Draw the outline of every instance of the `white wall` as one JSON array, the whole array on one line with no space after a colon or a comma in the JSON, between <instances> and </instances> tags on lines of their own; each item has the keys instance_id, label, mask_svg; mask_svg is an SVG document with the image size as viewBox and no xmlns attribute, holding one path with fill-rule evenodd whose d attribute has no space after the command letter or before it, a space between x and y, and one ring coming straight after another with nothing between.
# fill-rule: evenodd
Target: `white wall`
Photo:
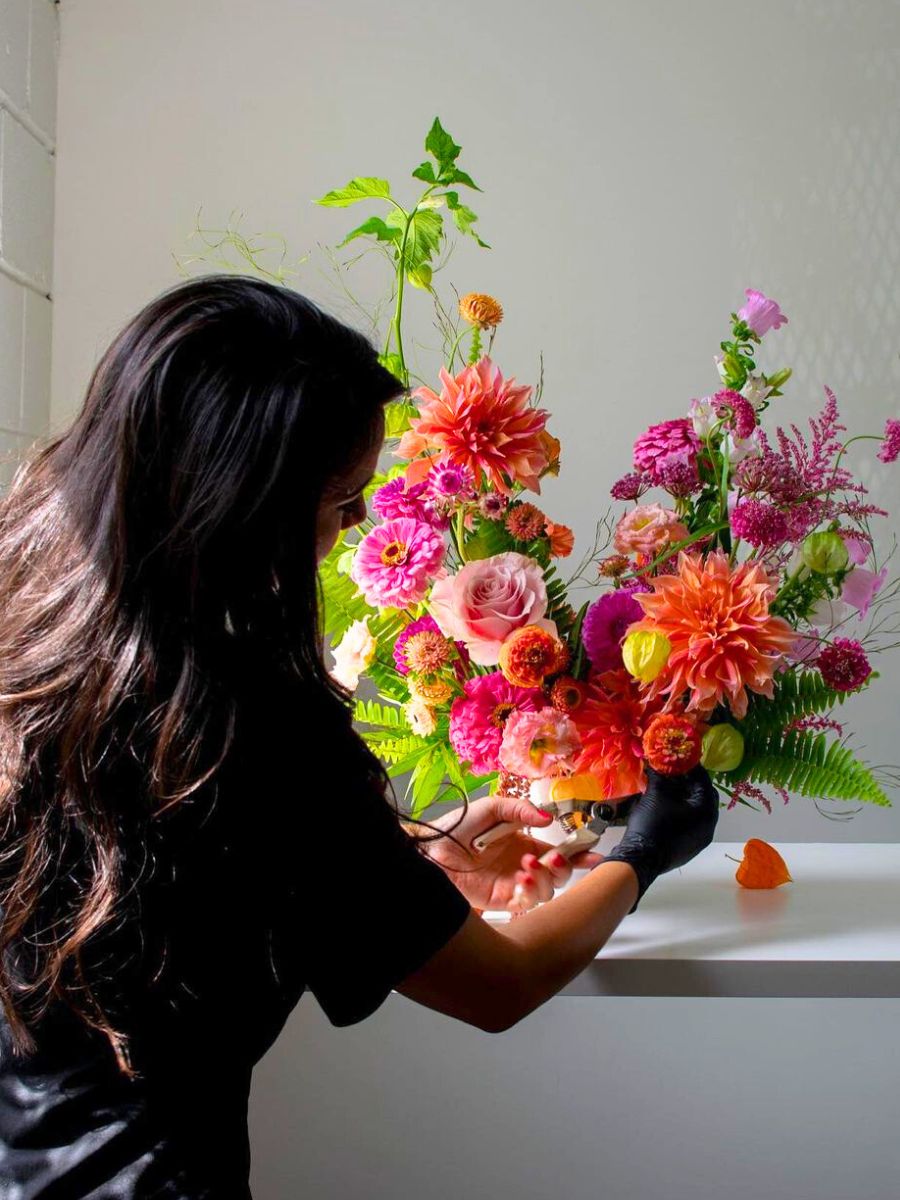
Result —
<instances>
[{"instance_id":1,"label":"white wall","mask_svg":"<svg viewBox=\"0 0 900 1200\"><path fill-rule=\"evenodd\" d=\"M826 381L838 392L853 430L878 429L900 401L900 205L900 6L893 0L610 0L540 4L530 0L303 0L63 0L60 132L55 268L54 423L61 425L79 402L92 362L129 313L176 278L170 252L182 248L200 202L211 225L243 208L249 229L281 229L297 254L340 237L353 217L312 208L308 200L356 173L384 172L398 182L417 160L424 129L437 112L465 150L465 163L486 190L476 203L492 253L462 248L449 275L462 290L489 290L502 298L509 317L497 350L503 369L533 379L539 348L546 354L548 402L564 446L564 476L546 492L547 507L585 539L638 430L711 388L710 357L746 284L778 296L791 319L766 360L796 365L791 412L811 412ZM251 1123L257 1200L308 1194L320 1200L594 1197L610 1200L846 1200L891 1200L900 1160L890 1118L895 1093L897 1002L556 1000L511 1033L493 1040L394 998L365 1025L333 1031L307 997L256 1074ZM897 839L900 814L867 811L851 827L833 826L800 800L771 818L723 818L723 837ZM859 711L862 738L876 760L896 761L900 675L895 664ZM900 475L867 470L875 491L898 508ZM298 282L317 298L337 305L324 277L309 265Z\"/></svg>"},{"instance_id":2,"label":"white wall","mask_svg":"<svg viewBox=\"0 0 900 1200\"><path fill-rule=\"evenodd\" d=\"M587 543L637 433L716 385L710 361L747 284L779 297L791 320L763 352L766 365L793 363L790 416L813 412L826 382L836 389L853 432L878 431L900 404L900 294L896 285L900 256L900 8L895 0L763 0L749 8L737 0L609 0L589 5L563 0L550 7L527 0L405 0L385 7L358 0L192 0L64 0L55 274L54 422L64 423L77 405L95 359L129 313L178 277L171 252L185 250L198 204L213 227L243 209L246 230L282 230L296 256L340 239L360 212L317 209L310 199L360 173L385 173L401 191L435 112L464 146L463 162L486 191L473 199L490 252L466 244L455 253L445 278L462 290L491 290L508 311L495 355L504 370L532 382L543 350L553 429L563 441L563 475L545 490L546 508ZM849 827L821 818L810 801L797 801L768 819L732 813L722 825L725 838L894 840L900 833L900 806L888 813L866 809ZM900 661L854 707L860 742L875 762L896 762ZM875 463L870 442L855 460L878 498L900 509L900 472ZM349 312L315 260L303 266L296 284L342 313ZM407 302L423 340L434 342L426 298L414 292Z\"/></svg>"},{"instance_id":3,"label":"white wall","mask_svg":"<svg viewBox=\"0 0 900 1200\"><path fill-rule=\"evenodd\" d=\"M36 437L46 433L50 412L51 302L58 25L56 4L48 0L0 0L0 484L7 483L18 457Z\"/></svg>"}]
</instances>

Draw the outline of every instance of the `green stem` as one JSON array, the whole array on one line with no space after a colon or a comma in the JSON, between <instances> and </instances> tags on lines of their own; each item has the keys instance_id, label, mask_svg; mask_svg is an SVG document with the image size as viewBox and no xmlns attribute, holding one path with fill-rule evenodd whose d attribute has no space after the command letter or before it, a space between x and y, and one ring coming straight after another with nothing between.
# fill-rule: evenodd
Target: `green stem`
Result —
<instances>
[{"instance_id":1,"label":"green stem","mask_svg":"<svg viewBox=\"0 0 900 1200\"><path fill-rule=\"evenodd\" d=\"M453 343L450 352L447 371L452 375L456 354L462 340L465 337L466 333L470 331L470 327L463 329L458 335Z\"/></svg>"},{"instance_id":2,"label":"green stem","mask_svg":"<svg viewBox=\"0 0 900 1200\"><path fill-rule=\"evenodd\" d=\"M465 509L461 506L458 510L455 518L454 535L459 556L462 563L466 562L464 550L464 533Z\"/></svg>"}]
</instances>

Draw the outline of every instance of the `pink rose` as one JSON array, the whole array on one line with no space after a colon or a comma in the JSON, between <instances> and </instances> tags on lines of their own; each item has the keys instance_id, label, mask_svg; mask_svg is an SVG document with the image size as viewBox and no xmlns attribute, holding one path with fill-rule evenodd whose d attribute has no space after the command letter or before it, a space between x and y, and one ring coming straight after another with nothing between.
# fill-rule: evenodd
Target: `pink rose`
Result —
<instances>
[{"instance_id":1,"label":"pink rose","mask_svg":"<svg viewBox=\"0 0 900 1200\"><path fill-rule=\"evenodd\" d=\"M524 625L535 624L557 636L556 624L544 617L547 606L547 592L540 566L535 560L515 552L508 552L466 564L456 575L439 579L433 586L428 606L442 633L447 637L465 644L474 662L483 665L497 664L502 643L512 631Z\"/></svg>"},{"instance_id":2,"label":"pink rose","mask_svg":"<svg viewBox=\"0 0 900 1200\"><path fill-rule=\"evenodd\" d=\"M679 521L676 512L664 509L659 503L637 506L624 515L617 525L613 544L620 553L627 554L641 553L653 557L673 543L690 537L687 527Z\"/></svg>"}]
</instances>

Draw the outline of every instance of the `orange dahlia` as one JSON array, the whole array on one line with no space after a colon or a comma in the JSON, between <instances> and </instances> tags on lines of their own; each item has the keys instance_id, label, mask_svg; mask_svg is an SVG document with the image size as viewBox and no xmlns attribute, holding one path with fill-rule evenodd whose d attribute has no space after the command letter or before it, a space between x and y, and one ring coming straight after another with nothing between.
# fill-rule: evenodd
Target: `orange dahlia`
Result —
<instances>
[{"instance_id":1,"label":"orange dahlia","mask_svg":"<svg viewBox=\"0 0 900 1200\"><path fill-rule=\"evenodd\" d=\"M670 704L685 692L690 693L686 709L706 716L718 704L726 701L735 717L747 714L748 690L772 698L774 671L797 636L787 622L769 613L776 586L758 562L747 562L732 568L723 552L716 551L703 558L695 553L679 553L676 573L648 579L654 591L634 594L645 613L644 619L631 627L631 631L650 630L664 634L673 648L665 668L650 686L649 696L668 695Z\"/></svg>"},{"instance_id":2,"label":"orange dahlia","mask_svg":"<svg viewBox=\"0 0 900 1200\"><path fill-rule=\"evenodd\" d=\"M563 669L568 663L569 656L566 646L546 630L534 624L521 627L510 634L500 648L498 664L503 675L509 683L519 687L530 688L541 686L545 678Z\"/></svg>"},{"instance_id":3,"label":"orange dahlia","mask_svg":"<svg viewBox=\"0 0 900 1200\"><path fill-rule=\"evenodd\" d=\"M698 764L701 756L702 740L696 724L686 717L672 713L660 713L653 717L644 732L642 744L648 764L662 774L673 775L685 773Z\"/></svg>"},{"instance_id":4,"label":"orange dahlia","mask_svg":"<svg viewBox=\"0 0 900 1200\"><path fill-rule=\"evenodd\" d=\"M582 749L574 765L577 773L588 772L597 778L607 799L616 799L642 791L647 785L644 763L643 735L652 717L658 712L662 702L642 695L638 685L624 669L596 675L590 680L587 699L571 714L581 738Z\"/></svg>"},{"instance_id":5,"label":"orange dahlia","mask_svg":"<svg viewBox=\"0 0 900 1200\"><path fill-rule=\"evenodd\" d=\"M484 356L477 364L467 367L454 377L442 368L440 374L442 387L439 395L425 386L412 393L419 403L419 415L411 419L410 428L402 437L397 452L400 457L414 460L407 471L408 483L423 480L432 464L428 456L443 451L456 466L468 467L478 486L485 479L499 492L510 494L512 483L518 483L536 492L540 492L539 477L549 461L542 437L548 412L530 405L531 387L517 386L513 378L505 379L489 358Z\"/></svg>"}]
</instances>

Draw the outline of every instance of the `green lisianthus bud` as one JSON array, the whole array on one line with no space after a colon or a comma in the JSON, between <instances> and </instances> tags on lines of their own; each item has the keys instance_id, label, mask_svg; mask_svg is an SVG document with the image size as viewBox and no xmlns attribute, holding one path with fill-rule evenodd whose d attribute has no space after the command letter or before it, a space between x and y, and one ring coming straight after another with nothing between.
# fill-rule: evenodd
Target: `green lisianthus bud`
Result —
<instances>
[{"instance_id":1,"label":"green lisianthus bud","mask_svg":"<svg viewBox=\"0 0 900 1200\"><path fill-rule=\"evenodd\" d=\"M830 575L842 570L847 566L849 559L847 547L838 533L831 531L825 531L809 534L801 545L801 560L811 570L822 575Z\"/></svg>"},{"instance_id":2,"label":"green lisianthus bud","mask_svg":"<svg viewBox=\"0 0 900 1200\"><path fill-rule=\"evenodd\" d=\"M662 633L644 630L631 633L626 637L622 648L624 665L632 676L644 683L649 683L656 679L667 663L672 647L667 637Z\"/></svg>"},{"instance_id":3,"label":"green lisianthus bud","mask_svg":"<svg viewBox=\"0 0 900 1200\"><path fill-rule=\"evenodd\" d=\"M702 745L701 764L708 770L716 772L734 770L741 762L744 755L744 738L740 731L730 724L724 723L712 726L703 736Z\"/></svg>"}]
</instances>

